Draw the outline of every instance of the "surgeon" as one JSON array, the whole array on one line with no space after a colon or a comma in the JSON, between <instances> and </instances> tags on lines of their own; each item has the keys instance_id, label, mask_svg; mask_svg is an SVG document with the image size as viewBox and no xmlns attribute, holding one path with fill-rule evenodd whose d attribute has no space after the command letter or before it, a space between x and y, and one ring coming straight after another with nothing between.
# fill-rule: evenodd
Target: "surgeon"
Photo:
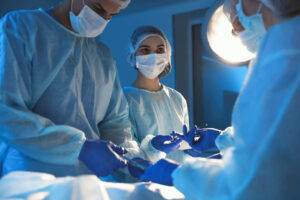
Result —
<instances>
[{"instance_id":1,"label":"surgeon","mask_svg":"<svg viewBox=\"0 0 300 200\"><path fill-rule=\"evenodd\" d=\"M140 179L146 181L151 181L168 185L173 185L185 195L186 199L298 199L300 195L298 187L300 182L299 170L300 164L300 148L298 144L300 117L299 111L300 103L300 42L299 38L300 30L300 2L296 0L265 0L261 1L249 0L240 0L234 2L240 23L243 28L235 31L240 34L242 30L255 35L262 25L266 28L266 33L259 45L256 57L249 68L248 74L233 111L232 122L232 128L233 144L222 150L223 156L222 160L194 159L185 161L182 165L163 159L148 168ZM226 0L225 4L232 3L233 0ZM256 12L260 6L260 11Z\"/></svg>"},{"instance_id":2,"label":"surgeon","mask_svg":"<svg viewBox=\"0 0 300 200\"><path fill-rule=\"evenodd\" d=\"M137 143L131 140L131 127L128 115L128 105L120 84L114 60L108 48L96 38L102 33L112 17L129 4L130 0L66 0L54 8L11 12L2 18L0 22L0 127L1 154L0 159L2 176L12 171L24 170L50 173L59 176L73 175L94 173L98 176L107 176L119 168L125 167L126 163L120 156L128 152L123 148L116 145L122 145L133 152L138 153Z\"/></svg>"},{"instance_id":3,"label":"surgeon","mask_svg":"<svg viewBox=\"0 0 300 200\"><path fill-rule=\"evenodd\" d=\"M140 26L135 29L131 37L129 44L130 53L129 54L129 60L131 64L138 72L136 80L129 86L124 88L124 92L127 98L129 106L130 114L134 135L137 141L141 144L141 148L146 155L146 159L155 162L162 158L167 157L176 161L181 162L185 159L185 152L178 150L181 145L182 139L178 137L173 137L170 135L173 131L181 133L183 124L189 124L189 120L187 104L185 98L177 91L162 84L159 80L170 73L172 68L171 61L172 52L170 43L163 32L158 28L154 26Z\"/></svg>"}]
</instances>

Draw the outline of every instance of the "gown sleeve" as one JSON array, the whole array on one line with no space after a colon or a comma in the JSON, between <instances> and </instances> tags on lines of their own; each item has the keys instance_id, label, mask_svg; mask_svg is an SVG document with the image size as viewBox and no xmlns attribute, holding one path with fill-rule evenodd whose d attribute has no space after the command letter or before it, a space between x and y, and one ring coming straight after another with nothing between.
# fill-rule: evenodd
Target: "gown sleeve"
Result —
<instances>
[{"instance_id":1,"label":"gown sleeve","mask_svg":"<svg viewBox=\"0 0 300 200\"><path fill-rule=\"evenodd\" d=\"M32 84L31 79L31 52L28 51L28 41L22 38L22 27L13 20L6 16L0 20L0 139L8 145L13 147L24 154L34 159L50 163L61 164L75 164L78 160L78 156L82 146L85 141L85 136L83 132L73 127L62 125L57 125L48 119L31 111Z\"/></svg>"},{"instance_id":2,"label":"gown sleeve","mask_svg":"<svg viewBox=\"0 0 300 200\"><path fill-rule=\"evenodd\" d=\"M144 157L144 156L139 147L136 141L132 130L132 126L129 117L129 111L128 104L119 80L117 71L114 82L113 91L110 101L109 106L104 119L100 122L98 126L100 133L102 139L111 141L118 145L119 145L127 149L128 153L127 156L131 158L134 157Z\"/></svg>"},{"instance_id":3,"label":"gown sleeve","mask_svg":"<svg viewBox=\"0 0 300 200\"><path fill-rule=\"evenodd\" d=\"M194 159L186 161L182 166L176 169L173 173L174 186L182 192L187 199L295 199L300 196L298 191L299 175L299 162L300 158L299 154L298 135L299 131L300 85L300 52L290 49L287 51L283 51L266 59L254 69L245 86L234 109L233 120L234 142L231 147L224 149L224 154L221 160Z\"/></svg>"}]
</instances>

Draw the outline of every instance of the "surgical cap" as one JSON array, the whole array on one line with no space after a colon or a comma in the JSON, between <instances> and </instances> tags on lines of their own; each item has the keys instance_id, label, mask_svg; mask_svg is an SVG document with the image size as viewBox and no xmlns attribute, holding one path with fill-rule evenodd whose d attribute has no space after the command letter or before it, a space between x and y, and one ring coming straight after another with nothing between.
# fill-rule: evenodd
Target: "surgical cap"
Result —
<instances>
[{"instance_id":1,"label":"surgical cap","mask_svg":"<svg viewBox=\"0 0 300 200\"><path fill-rule=\"evenodd\" d=\"M273 11L275 15L279 16L286 17L292 16L297 13L300 12L300 1L298 0L260 0Z\"/></svg>"},{"instance_id":2,"label":"surgical cap","mask_svg":"<svg viewBox=\"0 0 300 200\"><path fill-rule=\"evenodd\" d=\"M134 66L136 65L136 58L135 53L136 51L139 47L142 42L147 38L153 36L157 36L161 38L165 43L166 48L166 52L168 56L168 61L169 61L163 72L159 75L159 79L167 75L171 70L172 69L171 60L172 53L171 46L168 40L162 31L156 27L152 26L141 26L136 29L133 33L129 42L129 49L130 51L129 56L129 60L133 67Z\"/></svg>"},{"instance_id":3,"label":"surgical cap","mask_svg":"<svg viewBox=\"0 0 300 200\"><path fill-rule=\"evenodd\" d=\"M120 7L123 9L124 9L128 6L131 0L113 0L122 6Z\"/></svg>"},{"instance_id":4,"label":"surgical cap","mask_svg":"<svg viewBox=\"0 0 300 200\"><path fill-rule=\"evenodd\" d=\"M293 16L295 13L300 12L300 1L298 0L256 0L265 4L267 7L271 9L274 14L279 17L286 17ZM225 0L224 3L223 11L228 18L230 19L230 15L231 16L237 15L235 13L235 6L238 1L239 0Z\"/></svg>"},{"instance_id":5,"label":"surgical cap","mask_svg":"<svg viewBox=\"0 0 300 200\"><path fill-rule=\"evenodd\" d=\"M237 4L238 0L226 0L224 1L223 10L224 14L226 15L229 20L231 20L231 17L229 16L235 16L236 14L235 5Z\"/></svg>"}]
</instances>

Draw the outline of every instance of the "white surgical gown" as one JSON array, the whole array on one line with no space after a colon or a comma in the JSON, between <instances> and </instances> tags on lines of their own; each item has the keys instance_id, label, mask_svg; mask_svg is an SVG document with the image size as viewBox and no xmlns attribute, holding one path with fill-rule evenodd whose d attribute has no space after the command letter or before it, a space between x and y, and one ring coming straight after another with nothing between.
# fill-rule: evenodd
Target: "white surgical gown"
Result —
<instances>
[{"instance_id":1,"label":"white surgical gown","mask_svg":"<svg viewBox=\"0 0 300 200\"><path fill-rule=\"evenodd\" d=\"M131 146L131 127L128 115L128 105L120 84L114 60L108 48L95 38L86 38L68 30L45 12L41 10L11 12L1 19L0 26L0 140L4 141L9 147L3 159L3 174L18 170L37 171L50 173L57 176L74 175L85 173L89 171L77 158L85 138L110 140L117 144L127 142L125 146L137 148L133 141Z\"/></svg>"},{"instance_id":2,"label":"white surgical gown","mask_svg":"<svg viewBox=\"0 0 300 200\"><path fill-rule=\"evenodd\" d=\"M173 131L181 133L184 124L189 125L189 121L187 105L185 98L180 93L173 89L163 85L161 90L157 91L150 91L133 87L125 87L124 92L129 105L129 114L132 125L133 134L136 139L141 145L141 149L145 154L148 160L155 162L161 158L165 157L166 154L155 149L151 144L151 139L157 135L169 135ZM179 150L178 151L168 154L167 157L176 161L181 162L185 159L187 155L183 151Z\"/></svg>"},{"instance_id":3,"label":"white surgical gown","mask_svg":"<svg viewBox=\"0 0 300 200\"><path fill-rule=\"evenodd\" d=\"M221 200L226 199L249 199L254 200L281 199L300 199L300 177L299 173L300 165L299 127L300 123L300 42L299 38L300 32L300 16L277 25L269 30L261 45L256 59L250 69L244 85L233 111L232 123L234 134L234 145L226 150L222 160L195 159L186 162L172 173L175 187L181 191L187 199L207 200L212 199Z\"/></svg>"}]
</instances>

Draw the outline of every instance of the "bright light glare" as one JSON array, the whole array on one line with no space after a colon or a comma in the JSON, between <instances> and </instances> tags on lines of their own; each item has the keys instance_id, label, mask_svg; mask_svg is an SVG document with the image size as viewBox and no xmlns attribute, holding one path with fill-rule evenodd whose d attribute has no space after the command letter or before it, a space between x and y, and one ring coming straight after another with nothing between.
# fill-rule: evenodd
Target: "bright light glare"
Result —
<instances>
[{"instance_id":1,"label":"bright light glare","mask_svg":"<svg viewBox=\"0 0 300 200\"><path fill-rule=\"evenodd\" d=\"M248 61L256 55L247 50L247 49L242 43L240 39L232 34L232 26L230 22L223 12L223 4L214 12L208 23L207 30L207 36L208 42L212 50L219 56L226 61L233 64L240 63Z\"/></svg>"}]
</instances>

